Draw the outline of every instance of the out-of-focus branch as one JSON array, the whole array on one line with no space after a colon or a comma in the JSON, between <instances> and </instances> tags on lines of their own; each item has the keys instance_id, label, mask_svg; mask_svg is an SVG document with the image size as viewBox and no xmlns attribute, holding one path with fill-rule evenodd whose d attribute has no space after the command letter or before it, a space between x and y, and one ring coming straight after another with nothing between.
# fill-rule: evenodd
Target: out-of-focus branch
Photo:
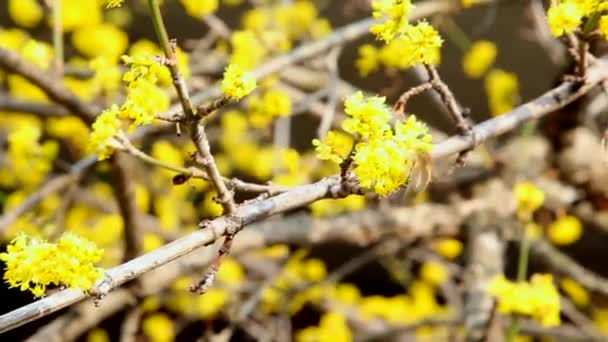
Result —
<instances>
[{"instance_id":1,"label":"out-of-focus branch","mask_svg":"<svg viewBox=\"0 0 608 342\"><path fill-rule=\"evenodd\" d=\"M0 111L23 113L29 113L43 117L63 117L68 115L68 112L62 107L52 104L40 102L34 102L17 99L4 94L0 94Z\"/></svg>"},{"instance_id":2,"label":"out-of-focus branch","mask_svg":"<svg viewBox=\"0 0 608 342\"><path fill-rule=\"evenodd\" d=\"M87 124L91 124L98 111L97 109L83 102L74 94L60 82L58 82L50 77L45 71L23 59L19 54L13 51L0 47L0 68L4 69L10 72L18 74L39 87L55 102L64 106L73 114L79 117Z\"/></svg>"},{"instance_id":3,"label":"out-of-focus branch","mask_svg":"<svg viewBox=\"0 0 608 342\"><path fill-rule=\"evenodd\" d=\"M504 336L500 325L496 325L497 321L493 321L494 305L494 300L487 292L487 288L493 277L503 273L504 264L504 246L499 235L499 229L496 216L491 214L491 211L483 211L476 214L467 222L468 250L468 262L465 280L466 291L465 295L464 322L466 334L466 341L474 342L479 341L501 341Z\"/></svg>"},{"instance_id":4,"label":"out-of-focus branch","mask_svg":"<svg viewBox=\"0 0 608 342\"><path fill-rule=\"evenodd\" d=\"M119 210L124 222L124 248L123 261L125 262L134 258L141 253L141 227L139 227L139 222L137 218L137 209L135 199L135 192L134 185L135 183L129 173L129 169L126 157L127 156L116 152L112 158L113 169L112 167L112 186L114 191L114 195L117 199Z\"/></svg>"},{"instance_id":5,"label":"out-of-focus branch","mask_svg":"<svg viewBox=\"0 0 608 342\"><path fill-rule=\"evenodd\" d=\"M608 279L602 277L583 267L570 257L560 251L544 239L535 239L531 245L531 250L532 254L539 258L558 273L562 274L574 279L587 289L604 295L608 295Z\"/></svg>"}]
</instances>

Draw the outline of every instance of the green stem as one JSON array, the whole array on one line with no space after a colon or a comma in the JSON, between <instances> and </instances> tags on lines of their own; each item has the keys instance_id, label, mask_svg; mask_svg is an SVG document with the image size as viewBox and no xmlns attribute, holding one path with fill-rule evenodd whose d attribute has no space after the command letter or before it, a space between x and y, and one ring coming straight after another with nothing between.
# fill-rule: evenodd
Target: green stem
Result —
<instances>
[{"instance_id":1,"label":"green stem","mask_svg":"<svg viewBox=\"0 0 608 342\"><path fill-rule=\"evenodd\" d=\"M601 16L601 12L594 12L588 19L583 27L582 35L582 39L584 39L588 38L588 36L594 29L596 27L599 20Z\"/></svg>"},{"instance_id":2,"label":"green stem","mask_svg":"<svg viewBox=\"0 0 608 342\"><path fill-rule=\"evenodd\" d=\"M517 274L516 278L517 282L522 282L526 280L529 260L530 241L527 237L527 228L525 224L522 227L520 239L520 245L518 261ZM519 331L519 317L515 316L508 329L507 334L507 341L510 342L514 341Z\"/></svg>"},{"instance_id":3,"label":"green stem","mask_svg":"<svg viewBox=\"0 0 608 342\"><path fill-rule=\"evenodd\" d=\"M53 30L53 37L54 59L54 71L59 79L63 73L63 63L64 57L63 44L63 30L61 16L61 0L54 0L52 4Z\"/></svg>"},{"instance_id":4,"label":"green stem","mask_svg":"<svg viewBox=\"0 0 608 342\"><path fill-rule=\"evenodd\" d=\"M184 110L185 114L188 118L192 118L195 114L194 109L184 82L180 75L179 69L177 65L175 52L171 44L162 16L158 0L148 0L148 6L150 10L155 32L160 45L168 61L167 65L170 69L178 96Z\"/></svg>"},{"instance_id":5,"label":"green stem","mask_svg":"<svg viewBox=\"0 0 608 342\"><path fill-rule=\"evenodd\" d=\"M466 34L455 22L452 18L446 17L442 23L445 29L445 32L447 36L463 53L467 51L472 44L470 40Z\"/></svg>"}]
</instances>

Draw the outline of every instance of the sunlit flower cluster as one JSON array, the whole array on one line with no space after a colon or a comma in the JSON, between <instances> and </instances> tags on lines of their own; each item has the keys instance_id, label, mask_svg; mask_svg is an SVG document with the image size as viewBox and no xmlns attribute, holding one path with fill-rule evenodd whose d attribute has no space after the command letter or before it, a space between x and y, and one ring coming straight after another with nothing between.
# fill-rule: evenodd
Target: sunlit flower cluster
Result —
<instances>
[{"instance_id":1,"label":"sunlit flower cluster","mask_svg":"<svg viewBox=\"0 0 608 342\"><path fill-rule=\"evenodd\" d=\"M231 64L226 68L221 85L222 90L228 98L238 100L252 92L257 86L255 78L252 74L245 71L237 64Z\"/></svg>"},{"instance_id":2,"label":"sunlit flower cluster","mask_svg":"<svg viewBox=\"0 0 608 342\"><path fill-rule=\"evenodd\" d=\"M560 299L559 294L553 282L552 276L548 274L534 274L529 282L511 282L503 276L499 276L493 279L487 291L498 299L498 311L507 314L509 313L529 316L544 326L556 326L560 324Z\"/></svg>"},{"instance_id":3,"label":"sunlit flower cluster","mask_svg":"<svg viewBox=\"0 0 608 342\"><path fill-rule=\"evenodd\" d=\"M422 21L414 25L408 24L397 38L391 40L386 44L380 47L376 47L370 44L364 44L359 49L359 57L355 62L361 76L365 76L382 66L403 70L421 63L436 65L440 63L440 49L444 42L436 30L426 21Z\"/></svg>"},{"instance_id":4,"label":"sunlit flower cluster","mask_svg":"<svg viewBox=\"0 0 608 342\"><path fill-rule=\"evenodd\" d=\"M398 122L392 127L389 123L393 113L385 104L385 97L369 97L365 98L360 91L346 98L345 105L345 112L348 116L343 122L342 127L345 131L354 135L357 142L354 147L352 158L354 165L354 171L362 187L372 189L377 193L384 195L390 193L406 182L418 156L431 150L431 137L426 126L418 121L415 116L411 115L403 122ZM341 163L347 155L342 154L345 146L341 140L337 139L338 135L330 132L323 141L313 140L319 158Z\"/></svg>"},{"instance_id":5,"label":"sunlit flower cluster","mask_svg":"<svg viewBox=\"0 0 608 342\"><path fill-rule=\"evenodd\" d=\"M598 26L598 21L601 22L607 20L608 3L604 0L558 0L553 2L547 11L547 20L552 34L557 37L575 32L584 23L583 31L587 34ZM600 24L600 31L603 31Z\"/></svg>"},{"instance_id":6,"label":"sunlit flower cluster","mask_svg":"<svg viewBox=\"0 0 608 342\"><path fill-rule=\"evenodd\" d=\"M7 247L7 252L0 254L0 259L7 265L4 277L11 287L18 287L23 291L29 290L37 297L43 296L48 285L63 285L84 290L90 289L96 280L102 275L102 271L93 265L101 259L103 251L97 248L95 244L70 233L64 233L56 243L51 243L21 234L16 237Z\"/></svg>"}]
</instances>

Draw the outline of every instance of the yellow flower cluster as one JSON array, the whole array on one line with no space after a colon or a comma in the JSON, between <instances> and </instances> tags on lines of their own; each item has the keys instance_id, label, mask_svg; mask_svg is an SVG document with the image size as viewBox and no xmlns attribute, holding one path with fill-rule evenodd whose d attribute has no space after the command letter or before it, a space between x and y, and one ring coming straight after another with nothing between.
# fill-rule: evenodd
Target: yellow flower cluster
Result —
<instances>
[{"instance_id":1,"label":"yellow flower cluster","mask_svg":"<svg viewBox=\"0 0 608 342\"><path fill-rule=\"evenodd\" d=\"M389 122L392 116L391 110L386 106L384 97L371 97L365 98L360 91L346 98L345 105L345 112L349 117L343 121L342 127L345 131L354 135L357 141L352 158L355 166L354 171L362 187L372 189L377 193L383 195L390 193L406 182L418 156L431 150L431 137L426 126L418 121L415 116L409 116L405 122L397 122L392 128ZM337 163L341 163L345 157L341 152L344 148L343 144L335 138L336 134L331 132L322 142L316 139L312 142L316 147L320 159L331 160Z\"/></svg>"},{"instance_id":2,"label":"yellow flower cluster","mask_svg":"<svg viewBox=\"0 0 608 342\"><path fill-rule=\"evenodd\" d=\"M447 259L454 259L458 257L462 253L463 247L462 243L458 240L454 239L443 239L434 243L433 243L432 247L435 252L443 257Z\"/></svg>"},{"instance_id":3,"label":"yellow flower cluster","mask_svg":"<svg viewBox=\"0 0 608 342\"><path fill-rule=\"evenodd\" d=\"M221 89L228 98L238 100L244 97L254 90L257 86L255 78L251 73L245 71L237 64L230 64L225 70L221 84Z\"/></svg>"},{"instance_id":4,"label":"yellow flower cluster","mask_svg":"<svg viewBox=\"0 0 608 342\"><path fill-rule=\"evenodd\" d=\"M497 47L492 41L481 40L473 43L472 45L463 57L462 66L466 75L472 78L477 79L484 75L488 69L493 64L497 54Z\"/></svg>"},{"instance_id":5,"label":"yellow flower cluster","mask_svg":"<svg viewBox=\"0 0 608 342\"><path fill-rule=\"evenodd\" d=\"M487 94L490 111L493 115L500 115L512 109L514 105L519 101L519 88L518 79L516 74L499 69L492 69L485 78L485 89Z\"/></svg>"},{"instance_id":6,"label":"yellow flower cluster","mask_svg":"<svg viewBox=\"0 0 608 342\"><path fill-rule=\"evenodd\" d=\"M608 1L604 0L558 0L553 2L547 12L547 20L551 31L554 36L559 37L565 34L572 33L585 22L584 30L588 32L596 28L599 18L599 22L607 20ZM600 31L604 32L600 24Z\"/></svg>"},{"instance_id":7,"label":"yellow flower cluster","mask_svg":"<svg viewBox=\"0 0 608 342\"><path fill-rule=\"evenodd\" d=\"M5 279L11 287L19 287L21 291L29 290L37 297L43 296L48 285L63 285L73 288L78 288L85 291L91 288L96 280L101 277L102 271L93 265L101 259L103 251L97 248L94 243L83 239L71 233L64 233L57 243L51 243L21 234L11 241L7 248L7 252L0 254L0 258L6 265Z\"/></svg>"},{"instance_id":8,"label":"yellow flower cluster","mask_svg":"<svg viewBox=\"0 0 608 342\"><path fill-rule=\"evenodd\" d=\"M134 56L122 55L123 62L131 68L121 77L127 88L127 97L121 106L114 105L102 112L93 124L89 144L89 151L97 153L99 160L107 159L116 146L114 138L122 127L121 119L128 119L132 120L131 128L151 123L155 117L155 113L168 109L170 102L169 97L165 91L157 85L160 75L167 69L147 54L139 54Z\"/></svg>"},{"instance_id":9,"label":"yellow flower cluster","mask_svg":"<svg viewBox=\"0 0 608 342\"><path fill-rule=\"evenodd\" d=\"M364 44L359 49L359 56L355 63L360 75L365 76L379 68L381 65L402 70L409 68L420 63L436 65L440 63L440 51L443 41L436 30L424 20L415 25L408 24L397 38L391 40L386 44L378 48L370 44Z\"/></svg>"},{"instance_id":10,"label":"yellow flower cluster","mask_svg":"<svg viewBox=\"0 0 608 342\"><path fill-rule=\"evenodd\" d=\"M374 18L382 18L387 19L382 23L375 24L371 27L370 31L383 40L388 43L398 35L408 29L409 25L408 16L410 14L414 7L410 0L373 0L372 3L373 14Z\"/></svg>"},{"instance_id":11,"label":"yellow flower cluster","mask_svg":"<svg viewBox=\"0 0 608 342\"><path fill-rule=\"evenodd\" d=\"M121 128L121 123L119 117L120 108L116 105L113 105L112 107L103 111L96 119L92 126L92 130L89 139L89 143L87 149L88 151L96 153L98 156L98 160L108 159L113 152L115 147L119 146L117 141L113 138L117 135Z\"/></svg>"},{"instance_id":12,"label":"yellow flower cluster","mask_svg":"<svg viewBox=\"0 0 608 342\"><path fill-rule=\"evenodd\" d=\"M552 275L548 274L534 274L531 278L530 282L512 282L508 280L503 276L499 276L493 279L488 288L488 292L497 298L499 312L506 314L508 313L526 315L538 321L542 326L556 326L560 324L560 299L559 294L553 283Z\"/></svg>"},{"instance_id":13,"label":"yellow flower cluster","mask_svg":"<svg viewBox=\"0 0 608 342\"><path fill-rule=\"evenodd\" d=\"M295 339L298 342L349 342L353 340L352 333L343 314L334 311L330 311L322 315L318 326L308 327L296 333Z\"/></svg>"}]
</instances>

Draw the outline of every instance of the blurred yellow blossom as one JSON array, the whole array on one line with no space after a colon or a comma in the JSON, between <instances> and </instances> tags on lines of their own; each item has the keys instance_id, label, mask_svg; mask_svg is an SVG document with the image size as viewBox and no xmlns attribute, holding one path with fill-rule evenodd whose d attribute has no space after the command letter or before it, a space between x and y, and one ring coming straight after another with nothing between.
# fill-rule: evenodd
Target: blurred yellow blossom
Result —
<instances>
[{"instance_id":1,"label":"blurred yellow blossom","mask_svg":"<svg viewBox=\"0 0 608 342\"><path fill-rule=\"evenodd\" d=\"M442 284L449 279L449 273L445 266L438 262L434 261L425 261L420 268L419 274L421 279L433 285L437 286Z\"/></svg>"},{"instance_id":2,"label":"blurred yellow blossom","mask_svg":"<svg viewBox=\"0 0 608 342\"><path fill-rule=\"evenodd\" d=\"M599 31L604 37L604 38L608 40L608 15L602 15L599 21L598 26Z\"/></svg>"},{"instance_id":3,"label":"blurred yellow blossom","mask_svg":"<svg viewBox=\"0 0 608 342\"><path fill-rule=\"evenodd\" d=\"M553 277L549 274L534 274L529 282L512 282L508 280L503 276L494 277L488 288L489 293L497 298L499 312L506 314L510 313L530 316L546 327L560 325L560 319L559 315L560 309L560 301L559 294L553 283Z\"/></svg>"},{"instance_id":4,"label":"blurred yellow blossom","mask_svg":"<svg viewBox=\"0 0 608 342\"><path fill-rule=\"evenodd\" d=\"M164 242L163 238L159 235L154 233L149 232L145 232L143 235L142 242L142 248L144 253L147 253L152 251L163 246Z\"/></svg>"},{"instance_id":5,"label":"blurred yellow blossom","mask_svg":"<svg viewBox=\"0 0 608 342\"><path fill-rule=\"evenodd\" d=\"M199 317L203 319L208 319L214 317L223 309L226 304L228 300L229 293L223 289L210 288L205 294L195 297L196 312Z\"/></svg>"},{"instance_id":6,"label":"blurred yellow blossom","mask_svg":"<svg viewBox=\"0 0 608 342\"><path fill-rule=\"evenodd\" d=\"M128 37L126 33L112 25L104 23L99 23L101 24L84 26L75 30L72 35L72 44L79 52L88 57L98 57L102 56L106 57L110 60L116 60L124 53L128 45Z\"/></svg>"},{"instance_id":7,"label":"blurred yellow blossom","mask_svg":"<svg viewBox=\"0 0 608 342\"><path fill-rule=\"evenodd\" d=\"M557 219L557 220L550 224L547 231L547 235L550 241L557 245L567 245L571 244L575 242L581 237L583 228L581 223L576 216L567 215Z\"/></svg>"},{"instance_id":8,"label":"blurred yellow blossom","mask_svg":"<svg viewBox=\"0 0 608 342\"><path fill-rule=\"evenodd\" d=\"M488 104L492 115L500 115L512 109L514 105L519 101L519 88L517 75L513 73L498 69L493 69L486 75L485 82L485 88L488 98Z\"/></svg>"},{"instance_id":9,"label":"blurred yellow blossom","mask_svg":"<svg viewBox=\"0 0 608 342\"><path fill-rule=\"evenodd\" d=\"M573 279L569 278L562 278L559 283L561 288L567 295L571 299L574 304L581 307L588 305L590 301L590 297L589 293L586 289Z\"/></svg>"},{"instance_id":10,"label":"blurred yellow blossom","mask_svg":"<svg viewBox=\"0 0 608 342\"><path fill-rule=\"evenodd\" d=\"M352 333L343 314L333 311L322 314L318 327L309 327L297 332L295 338L296 342L349 342L353 340Z\"/></svg>"},{"instance_id":11,"label":"blurred yellow blossom","mask_svg":"<svg viewBox=\"0 0 608 342\"><path fill-rule=\"evenodd\" d=\"M250 122L252 127L261 128L265 127L272 122L275 117L283 117L288 116L291 112L292 101L291 100L287 93L279 90L271 90L264 92L262 96L252 96L248 101L248 107L250 111Z\"/></svg>"},{"instance_id":12,"label":"blurred yellow blossom","mask_svg":"<svg viewBox=\"0 0 608 342\"><path fill-rule=\"evenodd\" d=\"M152 342L170 342L174 340L175 336L175 331L172 320L167 314L161 313L155 313L148 316L143 319L141 328L144 335Z\"/></svg>"},{"instance_id":13,"label":"blurred yellow blossom","mask_svg":"<svg viewBox=\"0 0 608 342\"><path fill-rule=\"evenodd\" d=\"M184 7L187 14L193 17L198 18L214 13L217 9L219 5L219 0L203 0L205 1L197 0L180 0L180 2Z\"/></svg>"},{"instance_id":14,"label":"blurred yellow blossom","mask_svg":"<svg viewBox=\"0 0 608 342\"><path fill-rule=\"evenodd\" d=\"M532 213L538 209L543 205L544 201L544 193L537 187L533 183L529 182L522 182L516 184L514 188L514 194L517 206L517 213L520 218L525 221L530 221Z\"/></svg>"},{"instance_id":15,"label":"blurred yellow blossom","mask_svg":"<svg viewBox=\"0 0 608 342\"><path fill-rule=\"evenodd\" d=\"M242 268L238 262L232 258L225 258L222 263L221 267L217 273L217 279L221 282L225 284L232 285L237 285L243 281L244 277L244 272Z\"/></svg>"},{"instance_id":16,"label":"blurred yellow blossom","mask_svg":"<svg viewBox=\"0 0 608 342\"><path fill-rule=\"evenodd\" d=\"M463 245L459 240L455 239L442 239L442 240L435 242L432 246L435 252L436 252L443 257L447 259L454 259L460 255L463 249Z\"/></svg>"},{"instance_id":17,"label":"blurred yellow blossom","mask_svg":"<svg viewBox=\"0 0 608 342\"><path fill-rule=\"evenodd\" d=\"M497 54L497 47L492 41L481 40L473 43L469 49L465 54L462 61L462 66L465 74L474 79L480 78L488 69L493 64Z\"/></svg>"},{"instance_id":18,"label":"blurred yellow blossom","mask_svg":"<svg viewBox=\"0 0 608 342\"><path fill-rule=\"evenodd\" d=\"M365 44L360 46L358 50L359 56L355 63L358 70L360 76L364 77L376 70L379 66L380 61L379 58L379 50L374 46L370 44Z\"/></svg>"},{"instance_id":19,"label":"blurred yellow blossom","mask_svg":"<svg viewBox=\"0 0 608 342\"><path fill-rule=\"evenodd\" d=\"M105 330L101 328L94 328L88 333L86 338L86 342L109 342L111 341L109 335L106 330Z\"/></svg>"},{"instance_id":20,"label":"blurred yellow blossom","mask_svg":"<svg viewBox=\"0 0 608 342\"><path fill-rule=\"evenodd\" d=\"M40 21L43 17L44 14L41 5L35 0L8 0L8 13L11 18L17 25L28 28L32 28L36 26Z\"/></svg>"}]
</instances>

